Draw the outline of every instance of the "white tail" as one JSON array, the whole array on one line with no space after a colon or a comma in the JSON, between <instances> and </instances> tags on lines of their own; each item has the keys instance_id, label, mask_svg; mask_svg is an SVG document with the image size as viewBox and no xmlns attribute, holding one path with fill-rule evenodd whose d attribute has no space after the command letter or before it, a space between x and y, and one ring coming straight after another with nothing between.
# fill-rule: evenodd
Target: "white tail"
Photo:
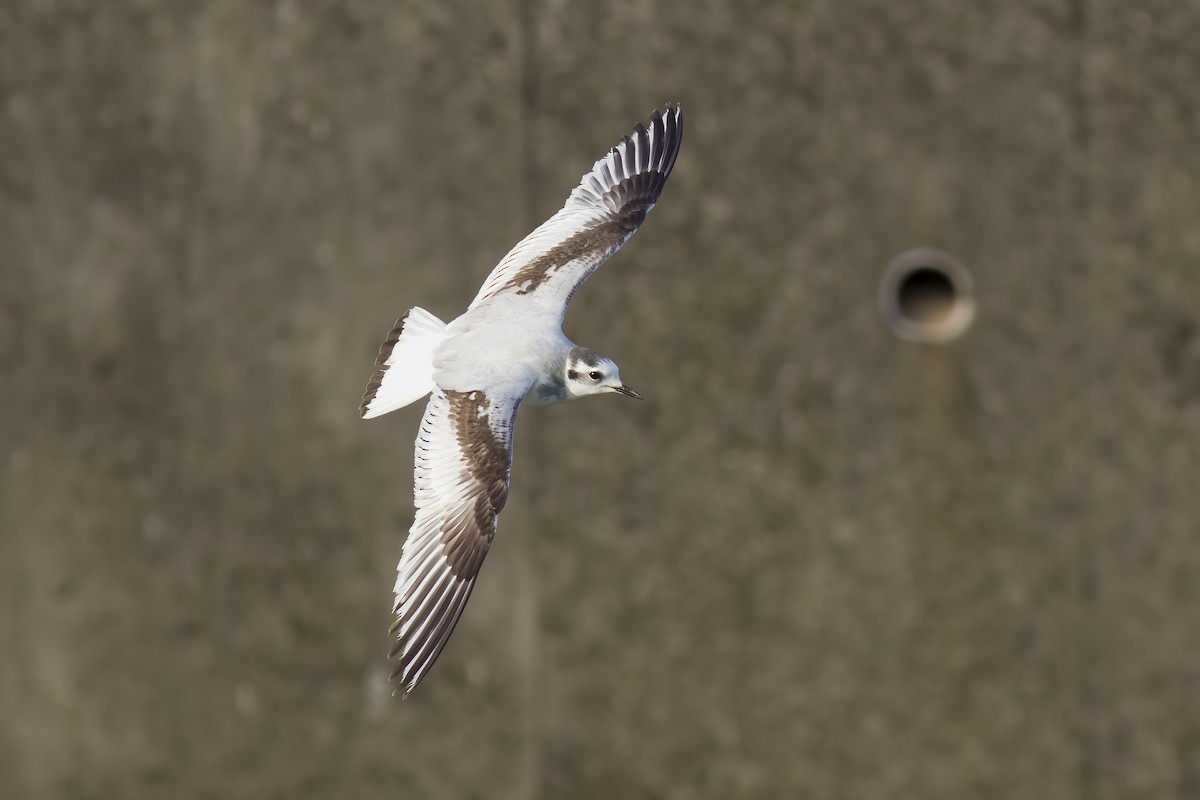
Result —
<instances>
[{"instance_id":1,"label":"white tail","mask_svg":"<svg viewBox=\"0 0 1200 800\"><path fill-rule=\"evenodd\" d=\"M414 307L398 320L381 347L375 363L377 369L368 384L360 407L361 417L368 419L396 410L424 397L434 388L432 358L433 350L444 339L446 324L424 309Z\"/></svg>"}]
</instances>

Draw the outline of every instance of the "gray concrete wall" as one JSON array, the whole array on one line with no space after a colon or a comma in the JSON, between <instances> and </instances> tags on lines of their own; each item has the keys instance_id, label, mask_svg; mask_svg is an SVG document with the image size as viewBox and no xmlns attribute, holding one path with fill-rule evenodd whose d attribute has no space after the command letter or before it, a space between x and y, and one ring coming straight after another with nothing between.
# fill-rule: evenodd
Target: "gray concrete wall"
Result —
<instances>
[{"instance_id":1,"label":"gray concrete wall","mask_svg":"<svg viewBox=\"0 0 1200 800\"><path fill-rule=\"evenodd\" d=\"M411 3L95 3L9 2L0 7L0 790L4 798L510 797L515 798L1194 798L1200 796L1200 226L1199 3L979 2ZM408 305L458 314L499 255L560 203L585 166L664 100L682 101L688 124L678 168L646 227L578 296L566 333L613 355L648 402L594 401L522 413L511 498L473 603L434 672L408 701L391 698L385 680L392 571L411 516L411 449L419 408L365 424L354 413L379 340ZM880 324L874 297L882 269L898 252L925 244L953 252L976 277L980 318L965 338L941 348L903 343Z\"/></svg>"}]
</instances>

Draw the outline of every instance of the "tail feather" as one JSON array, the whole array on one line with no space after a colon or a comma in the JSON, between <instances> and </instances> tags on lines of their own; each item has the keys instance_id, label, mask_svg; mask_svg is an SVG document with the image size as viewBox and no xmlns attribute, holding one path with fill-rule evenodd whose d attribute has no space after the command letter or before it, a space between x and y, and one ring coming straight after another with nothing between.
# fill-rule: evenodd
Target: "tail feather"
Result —
<instances>
[{"instance_id":1,"label":"tail feather","mask_svg":"<svg viewBox=\"0 0 1200 800\"><path fill-rule=\"evenodd\" d=\"M414 307L398 320L381 346L375 362L376 371L368 383L360 408L361 418L370 419L400 408L420 399L430 392L434 386L432 358L433 350L444 337L446 324L420 307Z\"/></svg>"}]
</instances>

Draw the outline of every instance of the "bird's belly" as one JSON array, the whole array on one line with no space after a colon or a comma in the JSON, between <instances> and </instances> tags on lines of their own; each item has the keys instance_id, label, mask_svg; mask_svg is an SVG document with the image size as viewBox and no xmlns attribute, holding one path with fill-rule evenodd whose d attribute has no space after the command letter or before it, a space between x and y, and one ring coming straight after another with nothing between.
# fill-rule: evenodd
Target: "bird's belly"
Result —
<instances>
[{"instance_id":1,"label":"bird's belly","mask_svg":"<svg viewBox=\"0 0 1200 800\"><path fill-rule=\"evenodd\" d=\"M475 324L462 324L465 318L460 318L448 327L449 336L434 352L434 380L440 387L457 391L493 388L503 385L523 394L530 387L546 378L548 364L561 346L554 337L539 329L508 325L486 324L486 320Z\"/></svg>"}]
</instances>

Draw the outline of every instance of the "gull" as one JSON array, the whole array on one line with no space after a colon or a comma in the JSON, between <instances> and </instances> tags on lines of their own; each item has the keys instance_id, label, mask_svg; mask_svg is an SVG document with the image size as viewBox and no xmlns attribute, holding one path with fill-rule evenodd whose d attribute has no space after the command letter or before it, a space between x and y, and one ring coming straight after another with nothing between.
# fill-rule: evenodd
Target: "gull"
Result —
<instances>
[{"instance_id":1,"label":"gull","mask_svg":"<svg viewBox=\"0 0 1200 800\"><path fill-rule=\"evenodd\" d=\"M416 512L398 563L395 595L391 677L407 695L423 679L444 647L464 609L493 538L508 494L515 418L522 400L545 405L592 395L614 393L641 399L622 382L617 365L609 357L571 342L560 329L568 304L583 282L636 232L656 201L675 164L682 138L682 111L673 104L636 127L592 167L568 197L563 208L514 247L491 272L465 313L448 323L415 306L397 321L380 349L360 407L362 418L374 418L429 396L415 444L414 501Z\"/></svg>"}]
</instances>

